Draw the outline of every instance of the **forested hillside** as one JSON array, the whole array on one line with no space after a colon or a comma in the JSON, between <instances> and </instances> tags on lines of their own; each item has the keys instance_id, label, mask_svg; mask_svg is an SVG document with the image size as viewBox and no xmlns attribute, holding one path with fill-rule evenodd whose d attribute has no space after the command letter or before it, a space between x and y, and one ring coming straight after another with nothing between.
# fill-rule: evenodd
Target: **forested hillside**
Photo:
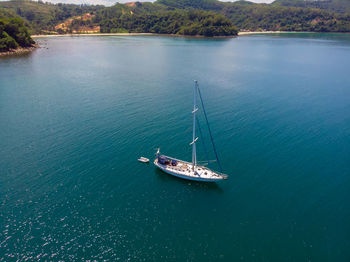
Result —
<instances>
[{"instance_id":1,"label":"forested hillside","mask_svg":"<svg viewBox=\"0 0 350 262\"><path fill-rule=\"evenodd\" d=\"M247 1L227 2L222 2L215 0L158 0L154 3L164 5L171 8L211 10L222 14L231 20L236 27L240 30L244 30L253 31L257 30L280 31L300 31L323 32L350 32L350 14L344 13L336 13L316 8L300 7L265 4L255 4ZM283 1L294 1L292 0L280 0Z\"/></svg>"},{"instance_id":2,"label":"forested hillside","mask_svg":"<svg viewBox=\"0 0 350 262\"><path fill-rule=\"evenodd\" d=\"M210 36L221 36L236 35L237 31L232 22L222 15L211 12L175 10L169 11L173 9L164 5L156 3L143 3L117 4L112 7L78 5L56 4L18 0L12 1L0 2L0 6L22 17L26 22L32 33L38 34L57 33L71 33L85 31L89 31L88 28L94 29L98 28L102 32L145 32L165 34L197 35ZM88 30L81 30L83 28Z\"/></svg>"},{"instance_id":3,"label":"forested hillside","mask_svg":"<svg viewBox=\"0 0 350 262\"><path fill-rule=\"evenodd\" d=\"M98 23L101 27L101 32L105 33L116 32L140 32L164 34L196 35L209 36L229 36L236 35L238 31L231 21L224 16L210 11L192 10L185 11L181 10L167 11L165 10L149 12L141 8L130 10L121 9L115 6L97 13L94 22Z\"/></svg>"},{"instance_id":4,"label":"forested hillside","mask_svg":"<svg viewBox=\"0 0 350 262\"><path fill-rule=\"evenodd\" d=\"M346 12L334 12L318 8L309 8L309 4L304 6L285 6L290 2L306 3L311 1L297 0L278 0L272 4L256 4L244 1L230 2L223 2L215 0L158 0L153 3L147 3L133 2L125 4L116 4L111 7L64 4L53 4L23 0L14 0L5 2L0 2L0 6L13 14L23 18L24 24L28 26L31 33L40 34L108 32L147 32L165 34L172 34L218 36L235 35L237 30L246 31L266 30L271 31L299 31L322 32L350 32L350 14ZM345 0L326 0L321 3L331 2L336 3L344 3ZM313 1L311 7L320 1Z\"/></svg>"},{"instance_id":5,"label":"forested hillside","mask_svg":"<svg viewBox=\"0 0 350 262\"><path fill-rule=\"evenodd\" d=\"M23 18L26 24L30 30L33 34L48 33L50 31L55 31L55 26L63 22L67 19L77 16L80 16L86 13L93 12L105 8L104 6L75 5L73 4L53 4L33 1L21 0L13 0L11 1L0 2L0 7L17 15Z\"/></svg>"},{"instance_id":6,"label":"forested hillside","mask_svg":"<svg viewBox=\"0 0 350 262\"><path fill-rule=\"evenodd\" d=\"M280 6L286 6L303 7L307 7L318 8L327 10L341 13L350 12L350 1L348 0L277 0L273 2L273 5Z\"/></svg>"},{"instance_id":7,"label":"forested hillside","mask_svg":"<svg viewBox=\"0 0 350 262\"><path fill-rule=\"evenodd\" d=\"M241 3L236 3L223 9L222 13L227 17L241 30L247 30L254 31L258 30L279 31L296 31L319 32L350 32L350 14L340 14L331 12L324 10L312 8L286 7L280 7L268 5L253 5Z\"/></svg>"},{"instance_id":8,"label":"forested hillside","mask_svg":"<svg viewBox=\"0 0 350 262\"><path fill-rule=\"evenodd\" d=\"M8 51L20 47L30 47L35 43L30 36L26 26L24 25L24 21L20 18L16 17L9 12L0 8L0 52Z\"/></svg>"}]
</instances>

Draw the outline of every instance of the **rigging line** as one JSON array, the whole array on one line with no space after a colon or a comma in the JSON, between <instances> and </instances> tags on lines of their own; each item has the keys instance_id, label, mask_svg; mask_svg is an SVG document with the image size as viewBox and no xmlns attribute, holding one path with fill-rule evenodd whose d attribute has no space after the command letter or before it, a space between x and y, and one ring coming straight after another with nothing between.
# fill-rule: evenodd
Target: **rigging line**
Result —
<instances>
[{"instance_id":1,"label":"rigging line","mask_svg":"<svg viewBox=\"0 0 350 262\"><path fill-rule=\"evenodd\" d=\"M211 141L214 151L218 165L220 169L220 172L223 172L222 169L221 163L220 163L216 149L213 138L209 124L207 116L204 105L200 90L198 85L197 84L197 88L199 95L203 111L206 121L209 133L211 140Z\"/></svg>"},{"instance_id":2,"label":"rigging line","mask_svg":"<svg viewBox=\"0 0 350 262\"><path fill-rule=\"evenodd\" d=\"M209 164L209 157L207 149L204 142L204 137L201 130L200 124L198 118L196 118L199 131L200 135L200 137L203 139L200 139L201 141L205 152L206 158L208 161L208 166Z\"/></svg>"}]
</instances>

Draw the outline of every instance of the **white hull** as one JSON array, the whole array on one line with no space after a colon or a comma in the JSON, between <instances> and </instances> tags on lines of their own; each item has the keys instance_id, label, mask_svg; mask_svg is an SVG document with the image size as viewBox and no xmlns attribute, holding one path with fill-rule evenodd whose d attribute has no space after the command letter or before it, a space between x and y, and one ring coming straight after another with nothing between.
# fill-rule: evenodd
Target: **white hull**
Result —
<instances>
[{"instance_id":1,"label":"white hull","mask_svg":"<svg viewBox=\"0 0 350 262\"><path fill-rule=\"evenodd\" d=\"M193 101L193 109L192 113L193 117L193 127L192 141L190 144L192 147L192 163L191 163L162 155L161 156L159 148L156 154L157 157L154 161L155 166L156 166L163 171L171 175L184 179L196 181L210 182L214 182L222 180L227 179L227 175L222 174L218 172L215 172L205 167L197 165L196 143L198 139L196 136L196 113L198 110L196 103L196 96L198 91L200 97L201 97L197 81L195 81ZM218 159L215 147L206 115L202 99L201 99L203 111L205 115L206 120L212 143L220 169L222 169Z\"/></svg>"},{"instance_id":2,"label":"white hull","mask_svg":"<svg viewBox=\"0 0 350 262\"><path fill-rule=\"evenodd\" d=\"M147 158L142 157L138 159L139 162L148 163L149 161L149 159Z\"/></svg>"},{"instance_id":3,"label":"white hull","mask_svg":"<svg viewBox=\"0 0 350 262\"><path fill-rule=\"evenodd\" d=\"M209 169L201 166L196 166L195 171L193 171L193 167L191 163L179 160L172 158L168 157L166 158L172 159L178 161L178 165L177 166L165 165L159 163L157 157L154 161L154 165L166 173L183 179L195 181L209 182L213 182L220 181L228 178L227 177L226 175L216 173Z\"/></svg>"}]
</instances>

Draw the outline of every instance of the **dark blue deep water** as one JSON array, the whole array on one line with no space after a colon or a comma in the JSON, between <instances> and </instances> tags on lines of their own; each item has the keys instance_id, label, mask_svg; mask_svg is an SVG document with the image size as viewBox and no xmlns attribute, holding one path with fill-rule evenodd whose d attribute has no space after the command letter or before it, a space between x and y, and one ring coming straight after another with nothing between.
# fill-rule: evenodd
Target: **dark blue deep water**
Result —
<instances>
[{"instance_id":1,"label":"dark blue deep water","mask_svg":"<svg viewBox=\"0 0 350 262\"><path fill-rule=\"evenodd\" d=\"M41 47L27 56L0 58L0 261L76 260L141 261L316 261L350 262L350 35L305 35L251 36L217 40L162 37L67 37L37 39ZM141 156L153 158L156 146L164 153L190 161L192 91L194 78L199 81L220 158L229 180L215 184L205 184L179 180L156 170L152 164L140 164L136 159ZM202 140L210 147L208 135L204 132ZM199 141L199 157L203 159L204 154Z\"/></svg>"}]
</instances>

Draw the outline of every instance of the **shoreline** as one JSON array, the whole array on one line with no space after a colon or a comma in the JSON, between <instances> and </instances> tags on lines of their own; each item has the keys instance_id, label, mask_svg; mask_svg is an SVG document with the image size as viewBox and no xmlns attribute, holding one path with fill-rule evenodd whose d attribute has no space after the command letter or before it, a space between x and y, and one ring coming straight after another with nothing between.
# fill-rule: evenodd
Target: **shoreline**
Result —
<instances>
[{"instance_id":1,"label":"shoreline","mask_svg":"<svg viewBox=\"0 0 350 262\"><path fill-rule=\"evenodd\" d=\"M39 48L39 45L35 44L33 46L29 47L20 47L16 49L12 49L8 51L0 52L0 57L8 56L19 55L25 54L33 51L38 48Z\"/></svg>"},{"instance_id":2,"label":"shoreline","mask_svg":"<svg viewBox=\"0 0 350 262\"><path fill-rule=\"evenodd\" d=\"M78 36L163 36L182 37L205 38L207 37L203 36L196 36L182 35L168 34L146 33L72 33L70 34L52 34L34 35L30 36L33 38L50 37L65 37L69 36L73 37ZM317 32L297 31L243 31L238 33L236 36L219 36L209 37L212 38L230 38L240 36L252 35L267 34L301 34L334 33L347 33L345 32Z\"/></svg>"},{"instance_id":3,"label":"shoreline","mask_svg":"<svg viewBox=\"0 0 350 262\"><path fill-rule=\"evenodd\" d=\"M208 38L200 35L192 36L184 35L168 34L146 33L73 33L71 34L54 34L36 35L32 35L31 38L38 38L61 37L74 37L97 36L162 36L174 37L197 38ZM318 32L296 31L243 31L234 36L221 36L207 37L213 39L228 38L232 38L242 36L258 35L269 34L316 34L320 33L320 34L324 33L341 34L349 34L350 32ZM40 47L38 44L34 44L33 46L24 48L22 47L3 52L0 52L0 57L8 56L25 54L31 52Z\"/></svg>"},{"instance_id":4,"label":"shoreline","mask_svg":"<svg viewBox=\"0 0 350 262\"><path fill-rule=\"evenodd\" d=\"M246 31L248 32L243 31L238 33L238 36L252 35L267 34L349 34L350 32L322 32L296 31Z\"/></svg>"},{"instance_id":5,"label":"shoreline","mask_svg":"<svg viewBox=\"0 0 350 262\"><path fill-rule=\"evenodd\" d=\"M307 34L320 33L318 32L297 31L243 31L238 33L238 36L250 35L265 34Z\"/></svg>"},{"instance_id":6,"label":"shoreline","mask_svg":"<svg viewBox=\"0 0 350 262\"><path fill-rule=\"evenodd\" d=\"M30 36L33 38L52 37L71 37L98 36L159 36L176 37L197 38L211 38L215 39L220 38L231 38L236 37L239 35L221 36L215 36L209 37L201 35L189 35L169 34L148 33L72 33L70 34L52 34L38 35L34 35Z\"/></svg>"},{"instance_id":7,"label":"shoreline","mask_svg":"<svg viewBox=\"0 0 350 262\"><path fill-rule=\"evenodd\" d=\"M50 37L56 37L75 36L129 36L148 35L158 35L160 34L148 33L74 33L70 34L55 34L37 35L32 35L31 38Z\"/></svg>"},{"instance_id":8,"label":"shoreline","mask_svg":"<svg viewBox=\"0 0 350 262\"><path fill-rule=\"evenodd\" d=\"M161 36L180 37L201 38L206 38L205 36L197 35L192 36L190 35L165 34L149 33L72 33L70 34L50 34L38 35L34 35L30 36L33 38L50 37L64 37L71 36L69 37L84 36ZM313 32L308 32L276 31L250 31L248 32L240 32L239 31L237 35L227 36L221 36L207 37L210 38L230 38L234 37L247 35L264 34L275 34L296 33L311 33Z\"/></svg>"},{"instance_id":9,"label":"shoreline","mask_svg":"<svg viewBox=\"0 0 350 262\"><path fill-rule=\"evenodd\" d=\"M68 37L85 36L161 36L182 37L204 38L206 37L204 36L198 36L182 35L168 34L146 33L72 33L70 34L52 34L38 35L34 35L30 36L33 38L50 37L65 37L70 36ZM235 36L219 36L209 37L212 38L230 38L234 37L247 35L264 34L271 34L292 33L313 33L311 32L300 32L278 31L262 31L264 32L257 31L251 32L240 32Z\"/></svg>"}]
</instances>

